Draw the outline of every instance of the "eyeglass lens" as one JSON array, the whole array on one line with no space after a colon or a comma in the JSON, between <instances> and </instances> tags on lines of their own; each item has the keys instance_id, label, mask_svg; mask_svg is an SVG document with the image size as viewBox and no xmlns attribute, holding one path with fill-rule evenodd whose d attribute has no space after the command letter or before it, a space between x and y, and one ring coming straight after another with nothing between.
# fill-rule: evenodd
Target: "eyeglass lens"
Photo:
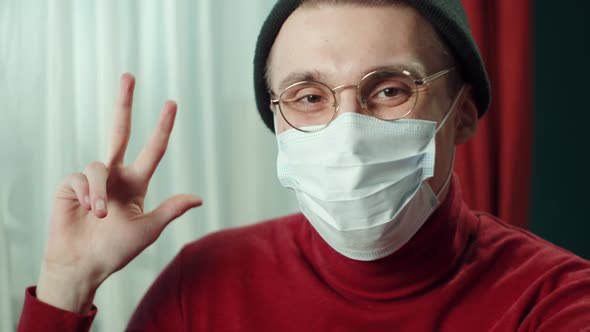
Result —
<instances>
[{"instance_id":1,"label":"eyeglass lens","mask_svg":"<svg viewBox=\"0 0 590 332\"><path fill-rule=\"evenodd\" d=\"M361 105L368 114L384 120L393 120L404 117L414 108L418 98L418 89L413 77L404 72L386 71L377 71L366 76L358 86L358 91ZM338 109L338 103L334 91L324 84L317 82L299 82L289 87L281 94L279 104L280 110L284 118L291 126L304 131L306 127L313 127L317 130L321 130L331 122L335 116Z\"/></svg>"}]
</instances>

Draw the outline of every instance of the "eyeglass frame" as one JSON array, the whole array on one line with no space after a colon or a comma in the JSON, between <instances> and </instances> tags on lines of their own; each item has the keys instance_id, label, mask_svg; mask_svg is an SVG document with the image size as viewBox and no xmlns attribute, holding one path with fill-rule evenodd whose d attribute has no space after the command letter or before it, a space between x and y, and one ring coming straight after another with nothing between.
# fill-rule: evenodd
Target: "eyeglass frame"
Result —
<instances>
[{"instance_id":1,"label":"eyeglass frame","mask_svg":"<svg viewBox=\"0 0 590 332\"><path fill-rule=\"evenodd\" d=\"M336 92L346 88L355 88L357 100L363 109L372 116L378 119L386 121L394 121L405 118L414 110L417 103L417 99L409 110L402 116L395 119L382 119L373 115L366 107L366 103L360 94L360 87L367 78L377 73L388 71L386 70L374 70L363 76L358 84L346 85L341 85L331 89L327 84L318 81L306 80L296 82L284 88L278 98L270 100L271 105L277 105L281 114L281 115L287 124L298 131L309 133L320 131L326 128L336 117L340 105L336 97ZM334 110L332 117L322 128L316 131L312 131L304 130L295 126L288 120L284 114L280 104L281 98L286 91L291 88L298 85L306 84L307 83L320 84L328 89L332 94L334 102L332 106ZM412 82L416 85L416 90L417 92L419 87L431 82L447 74L456 69L456 67L451 67L437 72L424 78L416 79ZM413 74L407 70L402 70L401 72L409 77L413 77ZM271 90L267 90L270 95L275 95Z\"/></svg>"}]
</instances>

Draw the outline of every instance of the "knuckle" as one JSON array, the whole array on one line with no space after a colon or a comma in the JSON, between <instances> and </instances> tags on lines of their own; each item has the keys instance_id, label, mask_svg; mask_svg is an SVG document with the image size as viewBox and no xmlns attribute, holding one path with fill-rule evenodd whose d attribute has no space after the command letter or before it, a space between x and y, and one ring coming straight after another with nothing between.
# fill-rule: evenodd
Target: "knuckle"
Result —
<instances>
[{"instance_id":1,"label":"knuckle","mask_svg":"<svg viewBox=\"0 0 590 332\"><path fill-rule=\"evenodd\" d=\"M82 182L84 178L85 178L83 174L79 173L73 173L68 175L60 182L59 186L67 186L74 187L77 183Z\"/></svg>"},{"instance_id":2,"label":"knuckle","mask_svg":"<svg viewBox=\"0 0 590 332\"><path fill-rule=\"evenodd\" d=\"M68 175L58 184L56 188L56 192L70 191L79 192L87 191L88 185L87 179L84 174L80 173L73 173Z\"/></svg>"},{"instance_id":3,"label":"knuckle","mask_svg":"<svg viewBox=\"0 0 590 332\"><path fill-rule=\"evenodd\" d=\"M84 174L81 172L76 172L68 175L67 178L71 180L72 181L79 181L85 178L85 174Z\"/></svg>"},{"instance_id":4,"label":"knuckle","mask_svg":"<svg viewBox=\"0 0 590 332\"><path fill-rule=\"evenodd\" d=\"M74 183L74 188L79 190L83 192L86 191L88 191L89 187L88 181L84 175L79 173Z\"/></svg>"},{"instance_id":5,"label":"knuckle","mask_svg":"<svg viewBox=\"0 0 590 332\"><path fill-rule=\"evenodd\" d=\"M102 171L102 170L106 170L107 168L105 164L97 161L95 161L88 164L85 169L84 172L86 174Z\"/></svg>"},{"instance_id":6,"label":"knuckle","mask_svg":"<svg viewBox=\"0 0 590 332\"><path fill-rule=\"evenodd\" d=\"M72 183L78 180L78 179L81 174L82 173L70 173L72 174L68 174L64 179L63 177L62 183Z\"/></svg>"}]
</instances>

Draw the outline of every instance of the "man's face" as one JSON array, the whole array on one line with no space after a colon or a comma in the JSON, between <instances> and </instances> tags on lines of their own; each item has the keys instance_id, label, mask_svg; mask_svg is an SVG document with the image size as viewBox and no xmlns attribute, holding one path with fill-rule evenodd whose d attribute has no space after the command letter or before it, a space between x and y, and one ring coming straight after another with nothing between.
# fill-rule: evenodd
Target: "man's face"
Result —
<instances>
[{"instance_id":1,"label":"man's face","mask_svg":"<svg viewBox=\"0 0 590 332\"><path fill-rule=\"evenodd\" d=\"M314 79L332 87L359 83L362 77L374 68L392 66L405 67L424 77L448 68L448 64L436 39L436 34L430 24L413 9L405 6L364 7L360 6L327 6L298 8L286 21L274 43L269 62L269 88L277 95L281 93L283 87L296 82L284 80L297 74L313 72L318 74ZM417 104L409 117L440 122L452 104L452 98L449 94L449 84L448 75L427 84L425 89L421 90ZM436 158L435 175L429 182L436 193L441 188L451 166L452 152L455 141L455 123L456 109L439 132L436 139ZM339 114L346 112L364 113L356 98L356 89L345 89L339 92ZM276 125L278 135L291 128L277 112Z\"/></svg>"}]
</instances>

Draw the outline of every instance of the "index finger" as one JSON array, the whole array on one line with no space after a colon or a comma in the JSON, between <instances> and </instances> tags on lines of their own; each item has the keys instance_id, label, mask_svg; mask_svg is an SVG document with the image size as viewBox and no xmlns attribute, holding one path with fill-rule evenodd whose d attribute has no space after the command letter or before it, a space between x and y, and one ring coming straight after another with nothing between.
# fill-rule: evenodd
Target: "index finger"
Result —
<instances>
[{"instance_id":1,"label":"index finger","mask_svg":"<svg viewBox=\"0 0 590 332\"><path fill-rule=\"evenodd\" d=\"M131 130L131 115L133 99L133 95L135 84L135 79L133 75L129 73L126 73L121 76L118 100L114 111L109 148L109 156L107 160L107 167L124 163L124 157L129 139Z\"/></svg>"}]
</instances>

